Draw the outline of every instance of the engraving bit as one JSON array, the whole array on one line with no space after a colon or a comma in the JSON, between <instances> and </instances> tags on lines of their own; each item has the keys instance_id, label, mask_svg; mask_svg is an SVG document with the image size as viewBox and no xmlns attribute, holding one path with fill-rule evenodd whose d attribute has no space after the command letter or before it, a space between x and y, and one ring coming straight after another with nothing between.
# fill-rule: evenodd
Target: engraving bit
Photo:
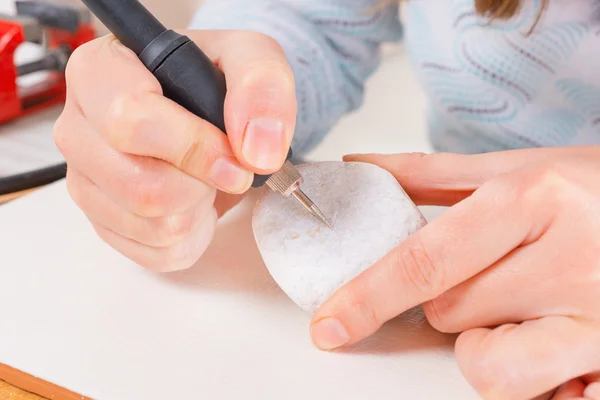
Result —
<instances>
[{"instance_id":1,"label":"engraving bit","mask_svg":"<svg viewBox=\"0 0 600 400\"><path fill-rule=\"evenodd\" d=\"M286 197L293 197L312 215L318 220L326 225L333 230L333 226L323 213L317 206L300 188L303 182L303 177L292 163L288 161L286 161L280 170L270 176L266 183L267 186L272 190Z\"/></svg>"}]
</instances>

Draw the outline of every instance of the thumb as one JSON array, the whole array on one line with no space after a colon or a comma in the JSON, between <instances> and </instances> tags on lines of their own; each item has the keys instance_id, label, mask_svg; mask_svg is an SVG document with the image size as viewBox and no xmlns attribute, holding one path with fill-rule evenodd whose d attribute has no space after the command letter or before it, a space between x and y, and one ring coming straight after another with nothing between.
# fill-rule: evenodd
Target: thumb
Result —
<instances>
[{"instance_id":1,"label":"thumb","mask_svg":"<svg viewBox=\"0 0 600 400\"><path fill-rule=\"evenodd\" d=\"M542 319L525 322L519 325L507 325L494 329L476 329L464 332L458 339L456 345L456 357L461 370L473 387L486 399L530 399L548 392L573 379L592 373L600 368L600 344L598 331L599 327L586 322L565 317L547 317Z\"/></svg>"},{"instance_id":2,"label":"thumb","mask_svg":"<svg viewBox=\"0 0 600 400\"><path fill-rule=\"evenodd\" d=\"M524 149L469 155L446 153L425 154L421 153L393 154L388 155L378 154L350 155L344 157L344 161L351 162L364 162L374 164L391 172L417 205L451 206L469 196L484 183L498 176L512 171L533 163L563 157L571 156L584 157L600 157L600 146L573 147L562 147L531 149Z\"/></svg>"},{"instance_id":3,"label":"thumb","mask_svg":"<svg viewBox=\"0 0 600 400\"><path fill-rule=\"evenodd\" d=\"M285 160L292 140L295 127L297 105L296 101L294 77L283 50L275 40L259 33L247 31L193 31L187 33L223 71L226 77L228 91L225 104L225 122L229 140L235 155L244 166L255 173L264 174L272 173L279 169Z\"/></svg>"}]
</instances>

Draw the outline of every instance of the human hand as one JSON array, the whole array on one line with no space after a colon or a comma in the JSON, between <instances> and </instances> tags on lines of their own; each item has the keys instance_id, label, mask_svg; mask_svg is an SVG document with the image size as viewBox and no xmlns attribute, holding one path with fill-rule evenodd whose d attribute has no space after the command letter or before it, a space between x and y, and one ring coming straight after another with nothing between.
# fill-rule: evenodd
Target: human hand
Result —
<instances>
[{"instance_id":1,"label":"human hand","mask_svg":"<svg viewBox=\"0 0 600 400\"><path fill-rule=\"evenodd\" d=\"M600 399L600 147L580 147L521 150L468 156L448 154L375 155L351 156L345 160L374 163L392 172L417 205L442 205L451 207L371 267L336 292L315 314L311 326L311 334L316 347L330 349L355 343L374 333L383 323L417 305L421 305L431 325L439 331L460 334L456 343L457 362L467 380L485 399L576 398Z\"/></svg>"},{"instance_id":2,"label":"human hand","mask_svg":"<svg viewBox=\"0 0 600 400\"><path fill-rule=\"evenodd\" d=\"M274 40L258 33L221 31L184 32L225 72L228 88L224 113L228 137L214 126L199 118L163 96L160 84L132 52L111 36L100 38L81 46L73 54L67 66L67 101L63 112L55 125L54 138L68 165L67 186L71 197L84 212L101 238L115 249L140 265L160 271L169 271L187 268L199 258L213 238L217 217L235 205L252 184L253 173L266 174L275 172L283 164L291 142L295 125L296 103L293 75L282 50Z\"/></svg>"}]
</instances>

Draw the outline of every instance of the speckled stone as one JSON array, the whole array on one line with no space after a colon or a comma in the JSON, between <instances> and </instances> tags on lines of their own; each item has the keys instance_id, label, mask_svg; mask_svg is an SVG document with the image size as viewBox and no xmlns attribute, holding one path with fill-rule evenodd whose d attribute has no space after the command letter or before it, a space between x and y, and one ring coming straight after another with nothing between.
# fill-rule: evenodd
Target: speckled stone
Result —
<instances>
[{"instance_id":1,"label":"speckled stone","mask_svg":"<svg viewBox=\"0 0 600 400\"><path fill-rule=\"evenodd\" d=\"M426 224L424 217L392 175L382 168L366 163L320 162L298 165L305 180L302 189L332 221L334 229L330 229L307 213L294 198L286 198L265 188L258 200L253 215L253 231L260 252L270 274L281 288L296 304L307 312L314 313L320 305L340 287L358 275Z\"/></svg>"}]
</instances>

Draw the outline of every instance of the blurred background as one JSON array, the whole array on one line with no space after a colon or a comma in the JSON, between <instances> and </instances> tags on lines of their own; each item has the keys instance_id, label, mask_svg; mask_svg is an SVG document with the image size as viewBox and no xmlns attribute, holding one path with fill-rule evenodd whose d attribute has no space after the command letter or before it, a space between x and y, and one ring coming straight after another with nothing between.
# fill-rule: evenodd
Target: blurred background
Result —
<instances>
[{"instance_id":1,"label":"blurred background","mask_svg":"<svg viewBox=\"0 0 600 400\"><path fill-rule=\"evenodd\" d=\"M176 0L178 6L173 8L173 0L141 0L141 2L153 12L160 19L167 25L172 28L181 28L186 26L194 12L202 2L202 0ZM0 12L8 12L14 9L14 0L0 0ZM80 0L45 0L54 4L81 5ZM101 29L102 27L99 23L97 26Z\"/></svg>"},{"instance_id":2,"label":"blurred background","mask_svg":"<svg viewBox=\"0 0 600 400\"><path fill-rule=\"evenodd\" d=\"M390 152L431 151L425 132L425 97L413 73L403 44L389 46L384 49L384 62L367 84L364 102L359 112L345 116L327 136L321 145L308 155L308 160L335 160L346 154L361 152ZM62 109L62 104L40 110L7 122L2 122L2 111L6 109L6 85L17 81L21 97L28 87L34 87L37 81L43 80L46 72L34 72L11 80L0 74L0 204L6 201L5 181L7 177L39 170L50 165L58 165L64 161L52 138L53 126ZM169 28L180 29L187 27L191 18L205 0L140 0L143 4ZM14 56L15 65L34 62L44 56L44 47L34 43L25 43L18 46ZM0 24L3 16L8 21L16 13L14 0L0 0ZM13 53L8 60L6 51L2 54L2 37L0 32L0 72L11 68ZM50 4L75 7L84 7L80 0L40 0ZM95 19L93 23L96 36L106 34L106 29Z\"/></svg>"}]
</instances>

